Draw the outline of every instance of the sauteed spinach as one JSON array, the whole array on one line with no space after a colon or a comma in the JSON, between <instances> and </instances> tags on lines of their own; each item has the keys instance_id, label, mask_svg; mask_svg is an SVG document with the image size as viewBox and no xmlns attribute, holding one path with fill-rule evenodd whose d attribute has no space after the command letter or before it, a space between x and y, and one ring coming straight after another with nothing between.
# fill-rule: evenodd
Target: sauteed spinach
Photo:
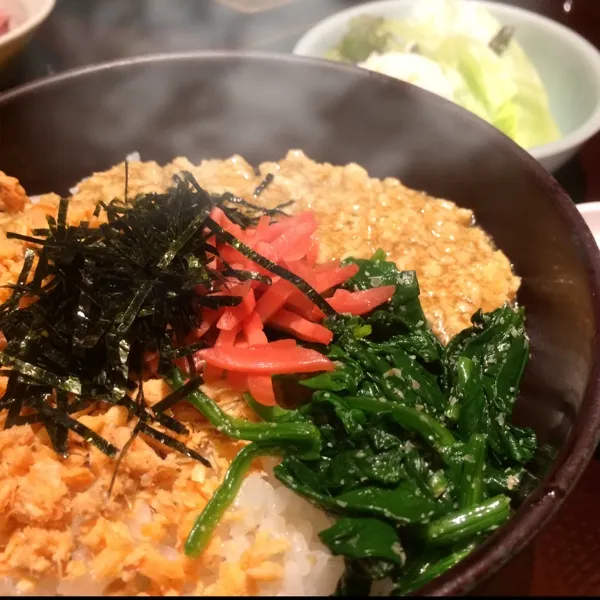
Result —
<instances>
[{"instance_id":1,"label":"sauteed spinach","mask_svg":"<svg viewBox=\"0 0 600 600\"><path fill-rule=\"evenodd\" d=\"M282 483L332 515L335 524L318 535L333 554L344 556L347 569L338 586L337 595L360 596L369 593L373 581L391 578L394 596L409 593L455 565L511 515L511 504L537 447L534 431L513 426L510 419L529 352L523 309L507 305L490 313L473 314L472 326L455 336L444 349L429 328L419 301L419 288L415 272L402 272L379 251L369 260L347 259L359 265L359 273L345 285L352 291L393 284L397 290L388 304L360 318L337 314L325 321L336 337L326 351L337 370L294 382L308 393L308 400L293 409L260 406L248 395L246 399L265 423L232 422L198 389L188 399L229 436L252 441L233 462L225 482L198 519L185 547L188 554L197 555L203 548L219 518L233 499L254 455L279 454L283 459L273 472ZM179 372L172 381L177 388L184 383Z\"/></svg>"}]
</instances>

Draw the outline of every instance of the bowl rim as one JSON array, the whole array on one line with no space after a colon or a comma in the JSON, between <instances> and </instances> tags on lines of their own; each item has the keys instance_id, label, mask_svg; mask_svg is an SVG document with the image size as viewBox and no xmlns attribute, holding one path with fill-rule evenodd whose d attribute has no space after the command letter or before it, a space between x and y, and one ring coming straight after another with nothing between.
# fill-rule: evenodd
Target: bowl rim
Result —
<instances>
[{"instance_id":1,"label":"bowl rim","mask_svg":"<svg viewBox=\"0 0 600 600\"><path fill-rule=\"evenodd\" d=\"M0 106L43 89L108 70L134 68L138 66L169 61L224 62L239 61L267 63L284 62L292 69L295 63L303 63L319 70L345 71L355 79L376 79L380 84L406 90L410 89L411 94L428 94L438 102L445 103L451 118L462 119L466 126L488 128L493 132L502 151L513 154L521 162L524 172L547 194L550 208L573 227L573 243L586 272L588 284L592 292L592 308L596 333L591 344L592 369L583 395L579 416L561 452L557 455L547 476L526 499L511 519L457 565L411 595L455 595L467 593L476 585L486 580L526 547L556 512L573 489L591 458L600 439L600 325L600 251L592 234L576 206L554 178L528 153L493 127L459 106L422 89L399 80L365 70L327 60L276 53L228 51L196 51L190 52L156 54L122 59L74 69L38 79L0 94Z\"/></svg>"},{"instance_id":2,"label":"bowl rim","mask_svg":"<svg viewBox=\"0 0 600 600\"><path fill-rule=\"evenodd\" d=\"M524 21L537 24L555 38L577 49L579 55L596 74L598 102L588 117L581 125L555 141L525 149L538 160L562 154L580 146L600 131L600 51L590 42L580 34L559 22L531 10L490 0L478 0L478 4L482 5L496 16L505 15L513 15ZM295 55L317 57L311 49L327 30L341 26L353 17L379 8L396 7L402 4L416 4L417 0L379 0L372 2L367 2L338 11L316 23L302 35L291 52Z\"/></svg>"},{"instance_id":3,"label":"bowl rim","mask_svg":"<svg viewBox=\"0 0 600 600\"><path fill-rule=\"evenodd\" d=\"M13 41L18 39L26 33L35 29L47 18L52 11L56 3L56 0L42 0L41 4L19 25L13 29L11 29L6 33L0 36L0 47Z\"/></svg>"}]
</instances>

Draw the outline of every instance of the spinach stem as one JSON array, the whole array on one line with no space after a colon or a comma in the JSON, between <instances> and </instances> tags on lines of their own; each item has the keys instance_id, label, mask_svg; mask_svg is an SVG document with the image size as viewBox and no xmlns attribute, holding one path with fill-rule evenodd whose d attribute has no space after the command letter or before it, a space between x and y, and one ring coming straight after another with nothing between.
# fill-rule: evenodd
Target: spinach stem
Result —
<instances>
[{"instance_id":1,"label":"spinach stem","mask_svg":"<svg viewBox=\"0 0 600 600\"><path fill-rule=\"evenodd\" d=\"M464 459L459 495L459 507L462 509L467 509L483 501L484 485L483 475L485 463L487 446L487 439L485 435L481 434L473 434L470 438L468 442Z\"/></svg>"},{"instance_id":2,"label":"spinach stem","mask_svg":"<svg viewBox=\"0 0 600 600\"><path fill-rule=\"evenodd\" d=\"M395 421L402 426L419 434L423 439L437 450L441 450L454 445L456 441L452 433L438 421L434 418L416 409L387 401L363 396L358 396L345 399L352 408L356 408L368 413L389 412Z\"/></svg>"},{"instance_id":3,"label":"spinach stem","mask_svg":"<svg viewBox=\"0 0 600 600\"><path fill-rule=\"evenodd\" d=\"M251 466L252 461L259 456L277 454L277 449L271 446L264 446L257 444L250 444L241 450L232 461L221 486L215 492L202 512L196 520L187 538L185 545L185 555L196 558L207 546L216 527L226 511L236 498L244 478Z\"/></svg>"},{"instance_id":4,"label":"spinach stem","mask_svg":"<svg viewBox=\"0 0 600 600\"><path fill-rule=\"evenodd\" d=\"M200 390L196 390L187 395L187 400L204 415L217 430L230 438L255 442L286 445L294 445L308 454L320 452L320 434L317 428L310 423L293 422L287 423L275 423L263 422L255 423L242 419L230 417L212 400ZM178 369L174 369L165 380L176 390L184 385L184 374Z\"/></svg>"},{"instance_id":5,"label":"spinach stem","mask_svg":"<svg viewBox=\"0 0 600 600\"><path fill-rule=\"evenodd\" d=\"M438 560L432 561L428 559L421 561L414 567L400 580L400 584L395 587L391 594L393 596L406 595L420 588L438 576L444 573L464 559L476 546L476 543L472 542L467 545Z\"/></svg>"},{"instance_id":6,"label":"spinach stem","mask_svg":"<svg viewBox=\"0 0 600 600\"><path fill-rule=\"evenodd\" d=\"M480 533L493 530L506 521L510 515L510 499L503 495L498 495L470 508L448 514L430 523L424 527L424 539L434 545L446 545L470 539Z\"/></svg>"}]
</instances>

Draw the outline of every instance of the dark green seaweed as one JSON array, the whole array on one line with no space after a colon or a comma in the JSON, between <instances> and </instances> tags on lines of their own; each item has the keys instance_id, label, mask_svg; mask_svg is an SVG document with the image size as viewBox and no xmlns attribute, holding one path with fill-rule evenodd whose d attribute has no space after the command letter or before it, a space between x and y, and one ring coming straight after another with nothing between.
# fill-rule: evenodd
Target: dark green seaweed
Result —
<instances>
[{"instance_id":1,"label":"dark green seaweed","mask_svg":"<svg viewBox=\"0 0 600 600\"><path fill-rule=\"evenodd\" d=\"M8 342L0 354L0 362L9 382L0 403L0 409L8 409L5 428L24 422L43 422L58 454L68 454L68 430L73 430L113 457L118 451L99 436L93 435L70 415L93 402L125 406L139 420L137 432L147 435L197 460L205 461L198 453L182 444L165 431L156 430L154 422L177 434L187 433L187 428L165 412L199 385L197 378L150 409L139 392L134 403L130 396L141 388L145 354L156 351L159 358L158 375L167 375L176 359L186 360L206 342L183 344L184 337L200 323L203 307L235 306L242 298L211 295L228 281L271 280L259 273L226 267L222 272L208 267L219 251L208 242L210 226L216 225L208 215L217 206L234 222L243 227L254 226L263 215L272 219L283 214L283 205L268 210L229 193L212 195L205 191L188 171L173 177L174 185L165 193L148 193L129 198L128 167L126 162L124 199L97 203L96 217L105 212L106 222L95 228L86 222L68 225L69 198L61 198L56 218L47 216L47 228L36 229L31 236L8 232L7 237L28 242L34 246L26 250L22 269L7 301L0 306L0 329ZM236 238L220 233L220 237L245 252ZM326 304L313 290L301 285L316 303ZM254 193L258 196L274 179L269 175ZM277 274L296 282L297 277L278 266ZM26 307L18 307L24 297L31 300ZM21 415L25 409L38 415ZM266 265L266 259L258 258L259 264Z\"/></svg>"}]
</instances>

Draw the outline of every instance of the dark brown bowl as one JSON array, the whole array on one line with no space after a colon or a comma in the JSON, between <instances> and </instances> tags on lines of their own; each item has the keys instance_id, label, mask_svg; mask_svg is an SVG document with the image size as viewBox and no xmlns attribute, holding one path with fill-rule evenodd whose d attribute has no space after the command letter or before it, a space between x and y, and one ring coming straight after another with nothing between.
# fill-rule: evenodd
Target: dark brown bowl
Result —
<instances>
[{"instance_id":1,"label":"dark brown bowl","mask_svg":"<svg viewBox=\"0 0 600 600\"><path fill-rule=\"evenodd\" d=\"M313 159L341 164L356 161L374 176L398 176L408 185L451 200L474 210L479 223L490 233L523 279L519 300L526 308L528 330L532 341L532 356L514 419L535 428L541 442L553 445L559 452L541 486L524 503L513 518L461 564L422 589L420 593L449 595L469 592L520 552L549 520L572 489L591 456L600 435L599 360L599 254L591 234L572 203L556 183L532 158L499 132L458 107L413 86L362 70L322 61L283 56L201 53L141 58L80 70L31 84L0 96L0 169L19 178L30 193L65 191L82 177L115 164L136 149L143 157L165 162L180 154L194 161L239 153L254 163L279 159L291 148L301 148Z\"/></svg>"}]
</instances>

